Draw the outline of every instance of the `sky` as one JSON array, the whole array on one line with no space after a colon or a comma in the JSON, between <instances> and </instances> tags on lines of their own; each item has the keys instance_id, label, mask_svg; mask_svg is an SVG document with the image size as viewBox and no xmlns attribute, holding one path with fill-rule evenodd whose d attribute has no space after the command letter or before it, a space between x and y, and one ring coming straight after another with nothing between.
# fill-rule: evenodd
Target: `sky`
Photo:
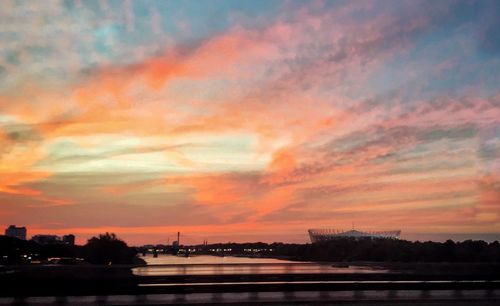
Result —
<instances>
[{"instance_id":1,"label":"sky","mask_svg":"<svg viewBox=\"0 0 500 306\"><path fill-rule=\"evenodd\" d=\"M500 1L465 1L223 1L219 0L179 1L7 1L0 1L0 227L12 224L28 227L28 235L74 233L79 244L96 234L111 231L131 244L171 243L179 230L185 243L228 241L306 242L308 228L376 230L402 230L402 237L466 237L500 240Z\"/></svg>"}]
</instances>

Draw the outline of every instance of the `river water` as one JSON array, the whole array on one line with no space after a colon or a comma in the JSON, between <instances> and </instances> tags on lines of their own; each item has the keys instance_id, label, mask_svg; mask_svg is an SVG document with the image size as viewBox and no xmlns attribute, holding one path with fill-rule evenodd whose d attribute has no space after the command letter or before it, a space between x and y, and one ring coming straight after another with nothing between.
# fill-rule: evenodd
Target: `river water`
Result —
<instances>
[{"instance_id":1,"label":"river water","mask_svg":"<svg viewBox=\"0 0 500 306\"><path fill-rule=\"evenodd\" d=\"M146 261L147 266L139 267L133 269L133 274L141 276L182 275L189 275L254 274L289 274L312 273L383 273L388 271L384 269L372 266L346 265L334 265L326 263L304 262L291 261L269 258L255 258L224 256L224 257L205 255L186 257L181 257L170 255L160 255L154 258L151 254L140 258Z\"/></svg>"}]
</instances>

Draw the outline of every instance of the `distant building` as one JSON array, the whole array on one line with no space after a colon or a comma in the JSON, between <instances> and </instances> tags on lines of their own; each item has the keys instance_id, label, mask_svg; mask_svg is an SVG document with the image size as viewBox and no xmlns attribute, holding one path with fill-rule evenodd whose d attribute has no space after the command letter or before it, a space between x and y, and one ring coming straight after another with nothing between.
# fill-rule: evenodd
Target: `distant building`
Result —
<instances>
[{"instance_id":1,"label":"distant building","mask_svg":"<svg viewBox=\"0 0 500 306\"><path fill-rule=\"evenodd\" d=\"M64 235L62 239L62 242L67 245L74 245L75 243L75 235L71 234L67 235Z\"/></svg>"},{"instance_id":2,"label":"distant building","mask_svg":"<svg viewBox=\"0 0 500 306\"><path fill-rule=\"evenodd\" d=\"M308 230L310 238L312 243L331 240L339 238L353 238L357 239L370 238L368 239L376 238L399 239L401 232L400 230L390 231L369 231L369 232L354 230L354 229L347 231L340 230L334 229L326 228L324 229L310 229Z\"/></svg>"},{"instance_id":3,"label":"distant building","mask_svg":"<svg viewBox=\"0 0 500 306\"><path fill-rule=\"evenodd\" d=\"M14 225L10 225L5 231L5 236L12 237L24 240L26 240L27 232L27 231L26 227L17 227Z\"/></svg>"},{"instance_id":4,"label":"distant building","mask_svg":"<svg viewBox=\"0 0 500 306\"><path fill-rule=\"evenodd\" d=\"M58 244L62 243L62 241L60 237L56 235L36 235L32 237L32 240L42 245L54 244Z\"/></svg>"}]
</instances>

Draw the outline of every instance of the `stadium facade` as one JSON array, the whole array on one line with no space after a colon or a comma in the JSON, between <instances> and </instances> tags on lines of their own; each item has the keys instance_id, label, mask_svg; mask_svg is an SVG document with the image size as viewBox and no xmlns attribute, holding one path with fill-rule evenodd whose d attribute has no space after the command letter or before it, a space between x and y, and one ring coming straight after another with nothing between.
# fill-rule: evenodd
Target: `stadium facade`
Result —
<instances>
[{"instance_id":1,"label":"stadium facade","mask_svg":"<svg viewBox=\"0 0 500 306\"><path fill-rule=\"evenodd\" d=\"M331 240L339 238L353 238L358 239L369 238L400 239L401 230L387 231L359 231L354 229L346 231L328 228L324 228L322 229L309 229L308 232L312 243Z\"/></svg>"}]
</instances>

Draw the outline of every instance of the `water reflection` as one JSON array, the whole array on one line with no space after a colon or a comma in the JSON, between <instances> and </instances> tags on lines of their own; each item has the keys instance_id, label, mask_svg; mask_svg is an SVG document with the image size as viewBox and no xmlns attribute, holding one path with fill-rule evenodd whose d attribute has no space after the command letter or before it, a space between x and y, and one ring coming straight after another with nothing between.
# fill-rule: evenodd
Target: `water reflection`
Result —
<instances>
[{"instance_id":1,"label":"water reflection","mask_svg":"<svg viewBox=\"0 0 500 306\"><path fill-rule=\"evenodd\" d=\"M146 261L147 265L157 265L172 264L176 265L181 264L235 264L246 263L250 264L261 263L300 263L302 262L284 260L269 258L255 258L245 257L223 256L219 256L203 255L186 257L160 254L155 258L150 253L145 256L140 258Z\"/></svg>"},{"instance_id":2,"label":"water reflection","mask_svg":"<svg viewBox=\"0 0 500 306\"><path fill-rule=\"evenodd\" d=\"M293 274L316 273L383 273L389 271L369 266L333 266L329 264L290 261L268 258L225 257L209 256L180 257L169 255L160 255L157 257L149 256L141 257L147 262L148 266L133 268L133 274L140 276L184 275L213 275L236 274Z\"/></svg>"}]
</instances>

